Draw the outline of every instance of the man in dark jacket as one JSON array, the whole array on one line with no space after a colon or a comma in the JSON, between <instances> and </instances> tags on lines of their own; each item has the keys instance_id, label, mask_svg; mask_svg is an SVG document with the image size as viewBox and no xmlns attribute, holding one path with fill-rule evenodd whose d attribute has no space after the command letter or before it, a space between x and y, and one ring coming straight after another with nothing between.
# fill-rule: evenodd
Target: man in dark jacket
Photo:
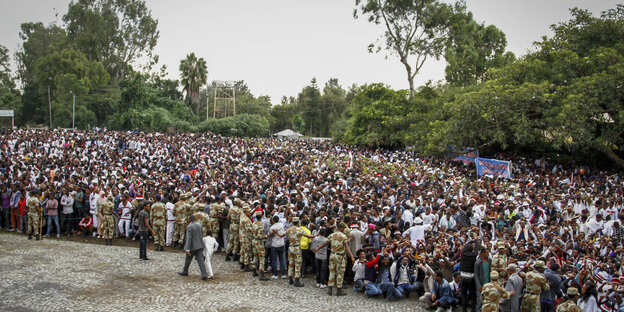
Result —
<instances>
[{"instance_id":1,"label":"man in dark jacket","mask_svg":"<svg viewBox=\"0 0 624 312\"><path fill-rule=\"evenodd\" d=\"M476 295L476 288L474 276L474 271L477 255L477 254L474 250L474 242L469 242L464 247L461 252L460 260L461 282L462 304L463 308L463 312L466 312L469 305L475 312L476 301L475 303Z\"/></svg>"},{"instance_id":2,"label":"man in dark jacket","mask_svg":"<svg viewBox=\"0 0 624 312\"><path fill-rule=\"evenodd\" d=\"M178 272L179 275L184 276L188 276L188 269L193 258L195 258L197 262L201 272L203 280L207 280L208 276L206 271L203 252L204 246L202 227L199 223L195 222L195 217L192 213L188 218L189 225L187 226L186 237L186 242L184 247L186 252L185 264L182 272Z\"/></svg>"}]
</instances>

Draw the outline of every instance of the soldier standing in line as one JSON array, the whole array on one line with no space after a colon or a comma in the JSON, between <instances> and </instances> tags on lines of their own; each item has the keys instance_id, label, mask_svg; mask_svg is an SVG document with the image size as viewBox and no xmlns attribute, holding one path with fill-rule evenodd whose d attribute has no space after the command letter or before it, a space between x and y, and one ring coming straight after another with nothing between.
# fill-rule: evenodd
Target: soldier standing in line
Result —
<instances>
[{"instance_id":1,"label":"soldier standing in line","mask_svg":"<svg viewBox=\"0 0 624 312\"><path fill-rule=\"evenodd\" d=\"M182 200L182 204L181 208L182 212L182 229L184 229L180 232L180 236L178 242L180 247L178 248L183 249L185 244L185 236L186 232L185 230L189 223L187 218L191 215L191 211L192 207L190 203L190 199L192 195L190 192L188 192L184 194L184 199Z\"/></svg>"},{"instance_id":2,"label":"soldier standing in line","mask_svg":"<svg viewBox=\"0 0 624 312\"><path fill-rule=\"evenodd\" d=\"M112 245L112 240L114 232L115 224L113 216L114 210L114 198L112 195L108 195L105 202L101 204L102 215L103 215L101 224L102 230L102 235L106 242L106 245Z\"/></svg>"},{"instance_id":3,"label":"soldier standing in line","mask_svg":"<svg viewBox=\"0 0 624 312\"><path fill-rule=\"evenodd\" d=\"M181 235L184 235L185 228L184 227L184 202L186 199L186 193L181 193L179 201L175 203L174 208L172 213L175 218L175 228L173 238L173 243L174 247L177 246Z\"/></svg>"},{"instance_id":4,"label":"soldier standing in line","mask_svg":"<svg viewBox=\"0 0 624 312\"><path fill-rule=\"evenodd\" d=\"M248 204L243 207L243 214L240 215L239 226L240 252L240 259L241 267L245 272L249 272L253 271L248 267L251 262L251 238L252 224L250 218L251 212L251 208Z\"/></svg>"},{"instance_id":5,"label":"soldier standing in line","mask_svg":"<svg viewBox=\"0 0 624 312\"><path fill-rule=\"evenodd\" d=\"M227 217L230 223L229 234L229 238L227 248L227 255L224 261L230 261L230 257L234 256L233 257L233 261L239 261L239 222L241 211L240 212L241 201L238 199L234 199L234 205L228 211L228 215Z\"/></svg>"},{"instance_id":6,"label":"soldier standing in line","mask_svg":"<svg viewBox=\"0 0 624 312\"><path fill-rule=\"evenodd\" d=\"M40 240L39 231L42 208L41 203L38 197L39 191L35 189L31 191L31 196L27 199L28 214L27 231L28 235L28 239L32 239L32 235L35 235L36 240Z\"/></svg>"},{"instance_id":7,"label":"soldier standing in line","mask_svg":"<svg viewBox=\"0 0 624 312\"><path fill-rule=\"evenodd\" d=\"M562 303L557 307L556 312L581 312L582 310L576 303L578 299L579 295L578 289L574 287L569 287L567 290L567 296L568 300Z\"/></svg>"},{"instance_id":8,"label":"soldier standing in line","mask_svg":"<svg viewBox=\"0 0 624 312\"><path fill-rule=\"evenodd\" d=\"M494 271L498 272L499 276L498 282L500 285L504 285L508 263L506 252L506 247L505 242L501 240L497 244L498 253L492 257L491 264L491 271Z\"/></svg>"},{"instance_id":9,"label":"soldier standing in line","mask_svg":"<svg viewBox=\"0 0 624 312\"><path fill-rule=\"evenodd\" d=\"M220 227L219 216L224 208L226 208L220 203L222 203L222 199L218 196L216 198L216 202L214 202L210 205L209 218L210 227L212 236L216 239L217 239L220 231Z\"/></svg>"},{"instance_id":10,"label":"soldier standing in line","mask_svg":"<svg viewBox=\"0 0 624 312\"><path fill-rule=\"evenodd\" d=\"M156 203L152 204L150 216L150 221L152 228L155 233L154 237L154 241L155 251L164 251L167 214L167 210L165 204L161 202L161 197L160 193L155 195Z\"/></svg>"},{"instance_id":11,"label":"soldier standing in line","mask_svg":"<svg viewBox=\"0 0 624 312\"><path fill-rule=\"evenodd\" d=\"M342 291L342 286L346 263L345 252L350 256L352 262L356 262L347 244L348 237L343 232L347 227L344 222L340 222L337 227L337 231L328 236L328 241L324 243L315 249L314 252L315 253L322 248L330 244L331 248L331 254L329 260L329 266L328 295L332 296L332 285L335 284L337 290L336 295L339 296L343 296L347 294Z\"/></svg>"},{"instance_id":12,"label":"soldier standing in line","mask_svg":"<svg viewBox=\"0 0 624 312\"><path fill-rule=\"evenodd\" d=\"M508 299L515 294L515 291L507 292L500 284L498 271L491 271L490 276L491 282L487 283L483 286L481 294L482 300L482 312L498 312L499 310L500 303L502 299Z\"/></svg>"},{"instance_id":13,"label":"soldier standing in line","mask_svg":"<svg viewBox=\"0 0 624 312\"><path fill-rule=\"evenodd\" d=\"M266 281L270 279L264 276L265 264L265 241L267 236L264 229L264 224L261 220L262 216L262 211L256 211L256 220L253 224L253 253L255 258L254 263L255 267L253 276L255 277L258 276L258 270L260 275L259 280L262 281Z\"/></svg>"},{"instance_id":14,"label":"soldier standing in line","mask_svg":"<svg viewBox=\"0 0 624 312\"><path fill-rule=\"evenodd\" d=\"M300 228L299 219L298 217L293 217L292 220L293 226L288 229L285 233L288 237L289 242L288 255L288 272L289 284L299 288L304 286L300 281L301 268L302 260L302 251L300 247L301 237L304 236L308 238L313 238L317 236L306 235L304 230Z\"/></svg>"},{"instance_id":15,"label":"soldier standing in line","mask_svg":"<svg viewBox=\"0 0 624 312\"><path fill-rule=\"evenodd\" d=\"M545 263L540 260L535 263L533 267L534 269L527 273L525 278L526 288L525 286L526 291L522 299L521 312L540 312L541 309L540 296L542 290L549 290L550 287L543 273L546 267Z\"/></svg>"}]
</instances>

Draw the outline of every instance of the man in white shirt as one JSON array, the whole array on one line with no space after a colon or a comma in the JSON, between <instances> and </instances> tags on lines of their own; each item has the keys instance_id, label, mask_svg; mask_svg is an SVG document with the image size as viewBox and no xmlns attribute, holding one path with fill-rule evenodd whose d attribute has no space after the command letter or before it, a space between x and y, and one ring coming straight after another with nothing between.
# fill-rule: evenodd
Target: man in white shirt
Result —
<instances>
[{"instance_id":1,"label":"man in white shirt","mask_svg":"<svg viewBox=\"0 0 624 312\"><path fill-rule=\"evenodd\" d=\"M131 222L132 214L131 214L133 207L131 203L128 199L128 193L123 193L122 200L119 204L119 210L121 213L120 220L118 226L119 230L127 239L131 238L130 234Z\"/></svg>"},{"instance_id":2,"label":"man in white shirt","mask_svg":"<svg viewBox=\"0 0 624 312\"><path fill-rule=\"evenodd\" d=\"M416 217L414 221L414 225L402 233L403 237L407 237L409 235L412 246L413 246L415 249L419 241L424 241L425 237L425 231L431 230L431 225L422 225L423 221L420 217Z\"/></svg>"},{"instance_id":3,"label":"man in white shirt","mask_svg":"<svg viewBox=\"0 0 624 312\"><path fill-rule=\"evenodd\" d=\"M272 224L269 230L270 235L272 236L271 241L271 263L273 275L272 276L273 280L278 278L277 270L278 262L282 272L282 279L286 279L286 261L284 247L285 244L283 236L285 234L284 225L280 220L279 216L275 215L272 220Z\"/></svg>"}]
</instances>

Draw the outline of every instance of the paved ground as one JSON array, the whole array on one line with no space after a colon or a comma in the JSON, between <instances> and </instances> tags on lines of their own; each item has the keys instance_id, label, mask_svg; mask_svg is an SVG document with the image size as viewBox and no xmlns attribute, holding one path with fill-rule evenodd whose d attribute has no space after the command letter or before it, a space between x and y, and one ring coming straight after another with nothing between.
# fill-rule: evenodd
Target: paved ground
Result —
<instances>
[{"instance_id":1,"label":"paved ground","mask_svg":"<svg viewBox=\"0 0 624 312\"><path fill-rule=\"evenodd\" d=\"M212 261L216 279L206 282L202 281L196 263L192 264L188 277L180 277L175 273L181 269L184 257L181 252L158 252L148 249L148 255L153 261L142 261L138 259L138 247L108 246L53 239L45 239L41 241L27 240L25 236L3 232L0 236L0 311L137 311L261 311L343 311L357 309L369 311L424 311L423 305L413 298L390 302L378 298L368 299L361 294L348 291L348 295L343 297L327 296L324 290L316 288L313 279L307 278L303 280L305 287L297 288L288 285L286 280L271 280L267 282L260 282L248 273L243 273L234 263L223 261L223 254L215 254Z\"/></svg>"}]
</instances>

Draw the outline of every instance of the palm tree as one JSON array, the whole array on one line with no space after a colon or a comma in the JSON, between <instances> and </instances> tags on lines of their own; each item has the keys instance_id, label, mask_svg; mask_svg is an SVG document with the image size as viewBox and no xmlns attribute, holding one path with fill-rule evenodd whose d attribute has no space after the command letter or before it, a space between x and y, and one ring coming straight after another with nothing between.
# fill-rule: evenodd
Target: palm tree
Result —
<instances>
[{"instance_id":1,"label":"palm tree","mask_svg":"<svg viewBox=\"0 0 624 312\"><path fill-rule=\"evenodd\" d=\"M180 63L179 69L181 73L181 83L184 87L184 91L189 102L191 109L195 108L194 110L196 114L199 114L200 102L200 87L206 84L207 80L207 66L205 61L202 57L198 59L194 53L189 53Z\"/></svg>"}]
</instances>

